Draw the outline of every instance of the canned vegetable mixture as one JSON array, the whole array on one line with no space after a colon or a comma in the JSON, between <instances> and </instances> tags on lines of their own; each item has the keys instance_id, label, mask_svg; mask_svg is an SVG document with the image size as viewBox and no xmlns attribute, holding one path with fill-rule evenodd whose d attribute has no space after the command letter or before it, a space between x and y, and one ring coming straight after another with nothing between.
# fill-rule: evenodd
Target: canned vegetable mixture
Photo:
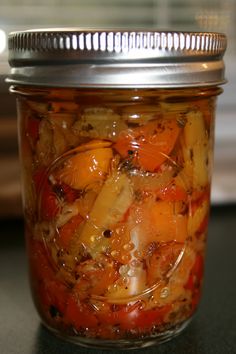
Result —
<instances>
[{"instance_id":1,"label":"canned vegetable mixture","mask_svg":"<svg viewBox=\"0 0 236 354\"><path fill-rule=\"evenodd\" d=\"M222 91L217 85L224 81L222 58L225 47L225 36L218 34L192 34L156 32L108 32L56 31L36 31L12 34L10 38L11 90L17 94L19 126L19 142L22 167L26 238L33 298L44 324L54 332L82 345L106 347L134 348L162 342L178 334L189 322L199 303L203 277L205 247L209 212L216 96ZM96 37L102 42L102 36L107 36L107 47L94 49ZM123 48L122 39L126 38L129 45ZM138 46L137 38L147 46ZM113 33L113 47L108 44ZM84 47L80 44L84 35ZM117 52L117 42L121 48Z\"/></svg>"}]
</instances>

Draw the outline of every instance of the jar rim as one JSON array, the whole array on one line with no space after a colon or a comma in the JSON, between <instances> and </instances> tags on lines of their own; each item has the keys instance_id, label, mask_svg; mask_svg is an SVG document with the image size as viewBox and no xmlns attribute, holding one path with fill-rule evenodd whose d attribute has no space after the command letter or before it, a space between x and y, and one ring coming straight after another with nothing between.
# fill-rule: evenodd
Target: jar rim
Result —
<instances>
[{"instance_id":1,"label":"jar rim","mask_svg":"<svg viewBox=\"0 0 236 354\"><path fill-rule=\"evenodd\" d=\"M192 32L141 30L94 30L75 28L68 28L64 29L48 29L32 30L9 33L9 63L11 67L11 72L7 81L13 84L53 86L66 87L162 87L211 86L225 83L223 56L225 52L227 43L226 37L223 33L207 32Z\"/></svg>"}]
</instances>

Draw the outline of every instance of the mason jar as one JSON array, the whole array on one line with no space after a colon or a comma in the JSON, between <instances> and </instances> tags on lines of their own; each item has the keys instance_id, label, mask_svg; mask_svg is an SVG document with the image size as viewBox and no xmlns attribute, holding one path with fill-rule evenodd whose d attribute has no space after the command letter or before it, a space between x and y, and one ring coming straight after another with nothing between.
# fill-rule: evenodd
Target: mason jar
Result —
<instances>
[{"instance_id":1,"label":"mason jar","mask_svg":"<svg viewBox=\"0 0 236 354\"><path fill-rule=\"evenodd\" d=\"M188 324L197 310L201 294L209 212L214 136L214 123L216 98L223 90L218 86L225 82L223 56L226 46L225 35L217 33L193 33L146 31L109 31L70 29L49 29L11 33L9 39L9 60L11 71L8 80L17 99L20 157L22 166L23 198L27 252L29 261L30 280L34 302L44 325L57 335L81 345L106 348L136 348L160 343L178 335Z\"/></svg>"}]
</instances>

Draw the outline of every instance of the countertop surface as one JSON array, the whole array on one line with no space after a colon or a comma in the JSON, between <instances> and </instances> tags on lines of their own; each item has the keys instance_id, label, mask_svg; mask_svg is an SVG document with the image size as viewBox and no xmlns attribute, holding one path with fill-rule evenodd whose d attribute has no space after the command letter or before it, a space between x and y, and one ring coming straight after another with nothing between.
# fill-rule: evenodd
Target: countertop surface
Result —
<instances>
[{"instance_id":1,"label":"countertop surface","mask_svg":"<svg viewBox=\"0 0 236 354\"><path fill-rule=\"evenodd\" d=\"M236 229L236 205L214 207L211 214L208 243L206 268L203 294L199 309L195 317L187 329L180 335L171 341L163 344L158 347L152 347L129 352L137 353L180 354L236 354ZM0 354L86 354L116 352L83 348L63 341L55 337L42 326L32 303L28 284L27 271L27 264L24 246L23 229L23 222L19 219L11 219L7 220L1 220L0 237L1 244L0 249ZM127 353L127 351L119 351L116 353Z\"/></svg>"}]
</instances>

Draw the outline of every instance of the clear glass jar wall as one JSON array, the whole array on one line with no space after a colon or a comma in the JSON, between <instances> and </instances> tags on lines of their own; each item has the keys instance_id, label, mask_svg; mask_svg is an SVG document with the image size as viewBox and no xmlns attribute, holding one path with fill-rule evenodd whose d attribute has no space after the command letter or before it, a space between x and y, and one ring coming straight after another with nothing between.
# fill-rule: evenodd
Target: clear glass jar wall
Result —
<instances>
[{"instance_id":1,"label":"clear glass jar wall","mask_svg":"<svg viewBox=\"0 0 236 354\"><path fill-rule=\"evenodd\" d=\"M174 336L184 328L195 312L200 299L203 276L205 246L208 220L213 148L215 103L216 97L221 91L218 87L175 89L84 89L34 88L22 87L11 87L18 97L20 154L22 163L24 205L26 225L26 237L30 268L31 285L35 304L44 323L59 335L84 345L131 348L161 342Z\"/></svg>"}]
</instances>

